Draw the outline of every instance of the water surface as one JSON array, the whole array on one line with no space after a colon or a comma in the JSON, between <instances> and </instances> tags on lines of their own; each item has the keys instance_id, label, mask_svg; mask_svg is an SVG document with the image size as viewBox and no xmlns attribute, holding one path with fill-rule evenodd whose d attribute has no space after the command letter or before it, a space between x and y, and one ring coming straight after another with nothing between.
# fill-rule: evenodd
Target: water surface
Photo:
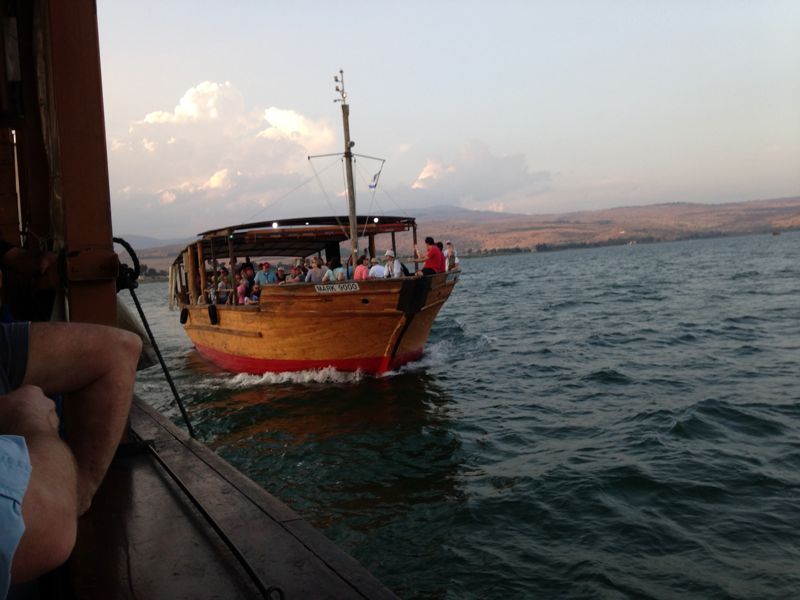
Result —
<instances>
[{"instance_id":1,"label":"water surface","mask_svg":"<svg viewBox=\"0 0 800 600\"><path fill-rule=\"evenodd\" d=\"M361 562L400 596L411 598L798 598L800 587L800 232L776 236L757 236L484 258L464 261L464 276L436 323L423 361L381 378L326 371L258 376L223 374L194 353L178 322L178 313L166 310L165 284L146 284L138 290L199 433L207 444L293 508ZM138 393L176 419L159 370L150 368L139 380Z\"/></svg>"}]
</instances>

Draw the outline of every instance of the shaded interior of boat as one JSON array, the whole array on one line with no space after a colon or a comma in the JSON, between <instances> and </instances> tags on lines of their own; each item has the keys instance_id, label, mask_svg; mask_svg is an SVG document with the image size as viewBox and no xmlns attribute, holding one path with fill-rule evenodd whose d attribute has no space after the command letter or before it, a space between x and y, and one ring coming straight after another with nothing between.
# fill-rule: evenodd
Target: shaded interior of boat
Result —
<instances>
[{"instance_id":1,"label":"shaded interior of boat","mask_svg":"<svg viewBox=\"0 0 800 600\"><path fill-rule=\"evenodd\" d=\"M67 564L34 582L12 587L10 598L195 598L386 598L395 596L355 561L280 502L141 401L135 399L127 442L121 448L89 511L80 519L77 546ZM115 325L120 266L113 244L96 7L94 0L11 0L4 2L0 70L0 231L7 241L33 251L57 252L63 286L57 290L38 290L31 280L9 274L4 283L3 298L19 320L59 319Z\"/></svg>"},{"instance_id":2,"label":"shaded interior of boat","mask_svg":"<svg viewBox=\"0 0 800 600\"><path fill-rule=\"evenodd\" d=\"M291 259L287 267L293 266L294 260L316 256L327 262L335 259L342 264L342 244L350 241L349 216L328 216L324 217L296 218L256 222L207 231L200 234L198 241L187 246L176 258L172 266L170 298L175 304L185 304L208 303L207 275L216 271L219 266L225 266L233 271L247 263L251 263L251 258ZM376 235L391 234L391 241L387 246L397 255L397 233L413 231L413 244L417 244L416 221L410 217L384 216L356 216L355 221L359 238L365 238L369 241L364 251L368 257L376 257ZM419 267L415 261L414 272Z\"/></svg>"}]
</instances>

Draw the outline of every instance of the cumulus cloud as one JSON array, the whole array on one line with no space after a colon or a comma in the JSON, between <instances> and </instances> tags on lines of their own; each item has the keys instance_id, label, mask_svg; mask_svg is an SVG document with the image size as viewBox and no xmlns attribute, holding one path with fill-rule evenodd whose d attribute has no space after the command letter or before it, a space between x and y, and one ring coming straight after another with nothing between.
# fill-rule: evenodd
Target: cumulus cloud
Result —
<instances>
[{"instance_id":1,"label":"cumulus cloud","mask_svg":"<svg viewBox=\"0 0 800 600\"><path fill-rule=\"evenodd\" d=\"M169 112L160 110L147 113L141 123L180 123L198 121L204 119L216 119L220 117L222 110L227 104L236 103L239 99L239 95L230 82L218 83L205 81L187 90L173 111Z\"/></svg>"},{"instance_id":2,"label":"cumulus cloud","mask_svg":"<svg viewBox=\"0 0 800 600\"><path fill-rule=\"evenodd\" d=\"M127 231L166 237L173 237L224 224L246 220L261 207L270 206L311 176L307 155L334 152L335 137L332 127L323 119L316 119L290 108L248 106L239 90L230 82L217 83L206 81L192 87L182 94L173 110L153 110L126 126L125 132L109 131L109 160L115 221ZM299 215L298 197L280 209Z\"/></svg>"},{"instance_id":3,"label":"cumulus cloud","mask_svg":"<svg viewBox=\"0 0 800 600\"><path fill-rule=\"evenodd\" d=\"M428 189L431 187L436 186L438 182L441 182L444 176L449 173L455 173L457 170L454 165L446 166L440 161L433 159L428 159L426 164L412 185L412 189Z\"/></svg>"},{"instance_id":4,"label":"cumulus cloud","mask_svg":"<svg viewBox=\"0 0 800 600\"><path fill-rule=\"evenodd\" d=\"M293 141L307 148L313 153L330 147L334 140L333 130L324 120L315 121L301 115L293 110L286 110L271 106L264 111L264 119L268 126L258 133L258 137L270 140L288 140Z\"/></svg>"},{"instance_id":5,"label":"cumulus cloud","mask_svg":"<svg viewBox=\"0 0 800 600\"><path fill-rule=\"evenodd\" d=\"M200 189L208 190L225 189L229 189L231 186L231 181L229 175L229 169L221 169L215 173L205 182L200 187Z\"/></svg>"},{"instance_id":6,"label":"cumulus cloud","mask_svg":"<svg viewBox=\"0 0 800 600\"><path fill-rule=\"evenodd\" d=\"M532 172L528 167L524 156L520 154L505 156L495 156L484 142L470 141L461 148L455 157L447 161L439 158L429 158L410 188L427 203L456 204L470 208L499 211L516 210L520 207L529 205L530 198L541 193L548 188L551 176L547 171Z\"/></svg>"}]
</instances>

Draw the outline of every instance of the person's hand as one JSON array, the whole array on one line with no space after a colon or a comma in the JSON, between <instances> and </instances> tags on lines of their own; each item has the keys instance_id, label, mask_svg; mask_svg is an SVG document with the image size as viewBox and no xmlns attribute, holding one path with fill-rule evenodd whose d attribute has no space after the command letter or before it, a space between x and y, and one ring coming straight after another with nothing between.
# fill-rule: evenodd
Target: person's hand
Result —
<instances>
[{"instance_id":1,"label":"person's hand","mask_svg":"<svg viewBox=\"0 0 800 600\"><path fill-rule=\"evenodd\" d=\"M5 395L0 397L0 433L5 434L25 436L36 433L57 433L59 424L54 402L44 394L41 388L31 385L25 385Z\"/></svg>"}]
</instances>

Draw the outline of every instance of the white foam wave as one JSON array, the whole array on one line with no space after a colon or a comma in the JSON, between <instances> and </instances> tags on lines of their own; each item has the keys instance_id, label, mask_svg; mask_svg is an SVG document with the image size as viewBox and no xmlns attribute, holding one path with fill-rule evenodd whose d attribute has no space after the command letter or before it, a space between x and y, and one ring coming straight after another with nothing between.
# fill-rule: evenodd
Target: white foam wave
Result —
<instances>
[{"instance_id":1,"label":"white foam wave","mask_svg":"<svg viewBox=\"0 0 800 600\"><path fill-rule=\"evenodd\" d=\"M384 376L390 376L405 373L414 372L432 367L441 365L452 359L453 344L447 340L441 340L427 345L421 358L417 361L409 363L401 367L396 371L391 371L384 374Z\"/></svg>"},{"instance_id":2,"label":"white foam wave","mask_svg":"<svg viewBox=\"0 0 800 600\"><path fill-rule=\"evenodd\" d=\"M343 383L356 383L362 380L366 375L362 371L350 372L339 371L332 367L327 368L285 372L267 372L260 375L241 373L233 375L220 375L204 378L201 386L207 389L244 389L266 385L274 385L291 383L308 384Z\"/></svg>"}]
</instances>

